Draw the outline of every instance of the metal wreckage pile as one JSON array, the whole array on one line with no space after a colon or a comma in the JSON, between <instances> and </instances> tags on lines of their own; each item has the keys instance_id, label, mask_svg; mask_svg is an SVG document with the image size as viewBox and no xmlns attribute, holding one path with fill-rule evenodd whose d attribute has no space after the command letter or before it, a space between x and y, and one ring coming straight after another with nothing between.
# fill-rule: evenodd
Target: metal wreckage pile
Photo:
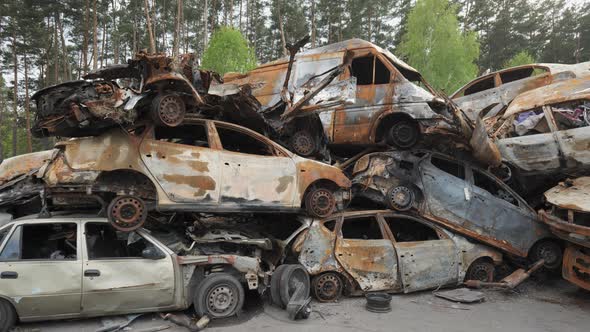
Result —
<instances>
[{"instance_id":1,"label":"metal wreckage pile","mask_svg":"<svg viewBox=\"0 0 590 332\"><path fill-rule=\"evenodd\" d=\"M562 271L564 279L590 290L590 178L582 177L590 168L590 83L588 65L529 65L489 74L472 81L449 98L431 88L419 73L387 51L366 41L355 39L301 52L305 39L289 47L290 57L265 64L245 74L227 74L223 79L214 73L197 69L190 54L177 58L141 53L124 65L110 66L86 75L83 80L68 82L40 90L32 97L37 105L33 134L38 137L69 137L58 142L54 149L10 158L0 164L0 207L14 218L30 215L56 220L74 210L105 217L119 235L138 233L141 226L170 249L183 270L188 297L184 307L194 304L197 314L219 319L237 313L243 303L244 287L269 293L273 303L287 309L292 319L309 316L310 291L318 301L336 301L340 296L377 292L408 292L454 285L513 288L539 268ZM131 310L114 305L94 314L120 313ZM34 246L43 246L43 234L36 234ZM154 258L153 252L144 250L143 257Z\"/></svg>"}]
</instances>

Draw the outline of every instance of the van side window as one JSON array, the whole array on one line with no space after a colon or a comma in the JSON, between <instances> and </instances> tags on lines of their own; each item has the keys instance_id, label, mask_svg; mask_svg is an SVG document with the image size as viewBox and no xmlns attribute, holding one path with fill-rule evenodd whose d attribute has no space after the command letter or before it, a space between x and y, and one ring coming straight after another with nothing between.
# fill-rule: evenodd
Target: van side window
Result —
<instances>
[{"instance_id":1,"label":"van side window","mask_svg":"<svg viewBox=\"0 0 590 332\"><path fill-rule=\"evenodd\" d=\"M380 59L373 55L353 59L351 66L352 77L353 76L357 78L357 85L386 84L390 83L390 71Z\"/></svg>"}]
</instances>

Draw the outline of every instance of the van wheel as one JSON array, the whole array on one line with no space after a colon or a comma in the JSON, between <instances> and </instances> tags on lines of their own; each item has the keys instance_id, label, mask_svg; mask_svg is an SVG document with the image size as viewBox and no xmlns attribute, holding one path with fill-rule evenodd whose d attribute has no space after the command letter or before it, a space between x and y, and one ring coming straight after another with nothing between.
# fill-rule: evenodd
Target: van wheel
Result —
<instances>
[{"instance_id":1,"label":"van wheel","mask_svg":"<svg viewBox=\"0 0 590 332\"><path fill-rule=\"evenodd\" d=\"M332 190L324 187L315 187L308 191L305 197L305 206L307 211L310 216L315 217L322 218L330 216L336 208L336 198Z\"/></svg>"},{"instance_id":2,"label":"van wheel","mask_svg":"<svg viewBox=\"0 0 590 332\"><path fill-rule=\"evenodd\" d=\"M299 130L294 133L291 137L290 141L290 145L292 149L296 154L304 157L308 157L316 153L318 149L318 144L315 137L310 131L306 130Z\"/></svg>"},{"instance_id":3,"label":"van wheel","mask_svg":"<svg viewBox=\"0 0 590 332\"><path fill-rule=\"evenodd\" d=\"M151 107L151 115L153 120L158 124L173 127L180 125L184 119L186 112L186 106L182 98L178 95L167 93L169 94L159 94L153 99Z\"/></svg>"},{"instance_id":4,"label":"van wheel","mask_svg":"<svg viewBox=\"0 0 590 332\"><path fill-rule=\"evenodd\" d=\"M206 315L211 318L215 319L220 318L224 318L232 316L242 309L244 301L245 293L243 288L239 281L231 275L226 273L214 273L205 278L197 287L194 297L193 302L196 314L200 317Z\"/></svg>"},{"instance_id":5,"label":"van wheel","mask_svg":"<svg viewBox=\"0 0 590 332\"><path fill-rule=\"evenodd\" d=\"M17 316L15 311L13 307L10 303L5 300L0 300L0 332L6 332L10 330L16 324Z\"/></svg>"},{"instance_id":6,"label":"van wheel","mask_svg":"<svg viewBox=\"0 0 590 332\"><path fill-rule=\"evenodd\" d=\"M529 257L532 263L536 262L541 259L544 259L545 261L544 267L549 270L556 270L560 268L562 263L563 253L561 247L557 242L550 240L546 240L538 242L534 245L530 252Z\"/></svg>"},{"instance_id":7,"label":"van wheel","mask_svg":"<svg viewBox=\"0 0 590 332\"><path fill-rule=\"evenodd\" d=\"M470 265L467 271L465 276L465 280L475 280L485 282L492 282L494 277L495 267L492 263L485 259L478 259Z\"/></svg>"},{"instance_id":8,"label":"van wheel","mask_svg":"<svg viewBox=\"0 0 590 332\"><path fill-rule=\"evenodd\" d=\"M109 205L107 211L107 216L110 223L115 229L125 232L130 232L139 228L145 223L148 213L147 209L143 200L138 197L126 195L122 196L118 196L113 199Z\"/></svg>"},{"instance_id":9,"label":"van wheel","mask_svg":"<svg viewBox=\"0 0 590 332\"><path fill-rule=\"evenodd\" d=\"M394 123L389 129L387 133L387 142L392 145L398 148L403 149L408 149L414 146L418 141L420 135L420 131L418 126L413 122L409 120L399 120Z\"/></svg>"}]
</instances>

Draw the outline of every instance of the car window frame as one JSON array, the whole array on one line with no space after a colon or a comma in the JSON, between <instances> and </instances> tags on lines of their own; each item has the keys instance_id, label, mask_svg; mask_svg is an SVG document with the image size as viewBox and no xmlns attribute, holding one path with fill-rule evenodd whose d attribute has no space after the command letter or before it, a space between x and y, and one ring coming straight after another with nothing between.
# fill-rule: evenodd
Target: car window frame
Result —
<instances>
[{"instance_id":1,"label":"car window frame","mask_svg":"<svg viewBox=\"0 0 590 332\"><path fill-rule=\"evenodd\" d=\"M383 54L373 49L362 49L354 52L350 64L345 72L348 79L355 77L352 72L352 61L355 59L364 57L373 56L373 63L372 68L373 72L371 84L357 85L357 87L366 87L379 86L390 85L395 82L395 79L398 75L404 78L407 82L407 79L400 74L388 58ZM381 62L389 71L389 81L386 83L375 84L375 59L378 58Z\"/></svg>"},{"instance_id":2,"label":"car window frame","mask_svg":"<svg viewBox=\"0 0 590 332\"><path fill-rule=\"evenodd\" d=\"M4 260L0 258L0 262L20 263L37 262L74 262L82 260L81 254L82 252L81 248L81 244L82 235L80 231L80 223L76 220L60 220L62 221L40 222L29 222L13 223L12 225L13 227L7 237L4 241L0 250L0 254L3 252L8 241L16 231L18 227L24 226L37 225L67 224L76 224L76 259L69 258L59 259L22 259L22 253L23 233L21 230L20 239L19 258L14 260Z\"/></svg>"},{"instance_id":3,"label":"car window frame","mask_svg":"<svg viewBox=\"0 0 590 332\"><path fill-rule=\"evenodd\" d=\"M530 212L535 213L534 209L532 209L525 200L507 185L500 180L495 176L485 170L476 167L468 166L466 172L467 170L468 174L467 178L469 183L474 187L476 187L488 193L492 197L497 200L504 202L518 209L528 210ZM502 199L495 196L491 193L483 188L476 185L474 181L473 170L477 170L478 171L492 180L498 185L515 197L519 204L515 205Z\"/></svg>"},{"instance_id":4,"label":"car window frame","mask_svg":"<svg viewBox=\"0 0 590 332\"><path fill-rule=\"evenodd\" d=\"M279 144L256 132L247 128L242 127L227 123L214 121L212 123L215 128L215 132L216 138L219 141L220 149L225 152L237 153L242 154L260 157L284 157L291 158L291 154L287 153ZM222 128L238 132L251 137L256 140L271 147L272 147L273 155L262 155L240 152L233 151L227 150L223 147L220 136L217 130L218 126Z\"/></svg>"},{"instance_id":5,"label":"car window frame","mask_svg":"<svg viewBox=\"0 0 590 332\"><path fill-rule=\"evenodd\" d=\"M449 158L440 154L432 153L426 155L424 159L422 159L422 163L425 160L433 167L442 172L457 179L462 181L469 182L467 178L467 168L468 168L466 164L460 161L455 159ZM452 174L438 167L432 163L432 159L433 157L437 158L442 159L448 162L455 163L463 167L464 178L463 179Z\"/></svg>"},{"instance_id":6,"label":"car window frame","mask_svg":"<svg viewBox=\"0 0 590 332\"><path fill-rule=\"evenodd\" d=\"M6 228L11 228L13 229L9 229L7 234L5 238L0 241L0 253L3 251L5 244L11 236L13 231L14 225L15 227L15 222L10 222L0 227L0 232L4 230Z\"/></svg>"},{"instance_id":7,"label":"car window frame","mask_svg":"<svg viewBox=\"0 0 590 332\"><path fill-rule=\"evenodd\" d=\"M371 241L390 240L389 235L383 225L379 218L378 213L367 213L363 214L358 214L342 215L337 218L337 222L334 233L338 239L343 240L350 240L354 241L358 240L363 241ZM354 218L364 218L367 217L374 217L380 229L382 235L382 239L354 239L344 238L342 232L342 227L344 223L347 218L353 219Z\"/></svg>"},{"instance_id":8,"label":"car window frame","mask_svg":"<svg viewBox=\"0 0 590 332\"><path fill-rule=\"evenodd\" d=\"M393 212L389 212L385 213L379 213L379 218L387 232L390 239L394 244L401 243L424 242L438 241L442 240L446 240L450 239L449 235L443 231L440 227L426 220L421 219L410 216L397 213ZM408 219L426 226L432 228L438 236L439 238L438 240L422 241L398 242L395 238L392 231L387 222L386 217L401 218Z\"/></svg>"}]
</instances>

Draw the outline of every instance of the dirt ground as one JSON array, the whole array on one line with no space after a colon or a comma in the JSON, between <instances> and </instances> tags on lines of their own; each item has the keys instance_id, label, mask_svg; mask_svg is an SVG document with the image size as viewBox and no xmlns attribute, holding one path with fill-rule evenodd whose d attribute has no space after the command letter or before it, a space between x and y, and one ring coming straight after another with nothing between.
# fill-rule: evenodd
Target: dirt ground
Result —
<instances>
[{"instance_id":1,"label":"dirt ground","mask_svg":"<svg viewBox=\"0 0 590 332\"><path fill-rule=\"evenodd\" d=\"M249 294L245 306L244 312L238 317L211 323L207 331L300 331L339 331L343 330L358 331L467 331L561 331L587 331L590 324L590 293L573 286L562 280L530 280L514 291L485 290L486 302L475 304L458 304L434 297L430 291L404 295L394 295L392 302L392 312L379 314L366 311L364 298L347 298L338 303L323 304L314 302L310 319L295 322L288 320L286 312L272 306L255 294ZM91 319L25 324L18 326L17 331L73 331L93 332L105 326L126 320L126 316L117 316ZM142 332L153 331L166 327L163 331L189 331L159 318L157 314L144 314L123 331Z\"/></svg>"}]
</instances>

